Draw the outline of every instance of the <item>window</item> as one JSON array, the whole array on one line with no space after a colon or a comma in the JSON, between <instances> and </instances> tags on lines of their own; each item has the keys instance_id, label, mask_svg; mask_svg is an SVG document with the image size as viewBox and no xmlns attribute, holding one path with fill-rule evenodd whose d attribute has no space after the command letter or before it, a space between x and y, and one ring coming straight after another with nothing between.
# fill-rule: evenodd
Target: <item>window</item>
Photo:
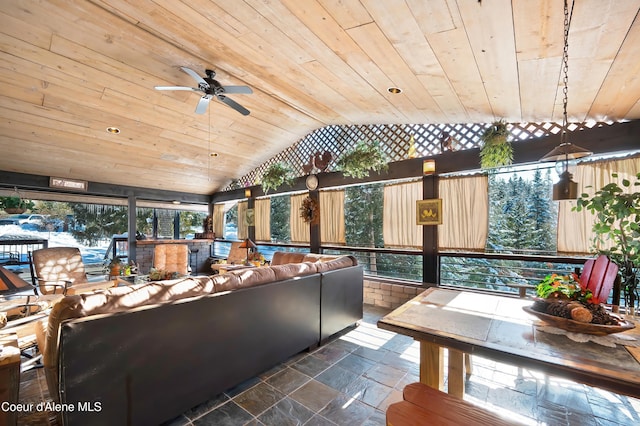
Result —
<instances>
[{"instance_id":1,"label":"window","mask_svg":"<svg viewBox=\"0 0 640 426\"><path fill-rule=\"evenodd\" d=\"M290 195L271 196L270 216L271 238L272 242L283 243L288 243L291 241L289 215L290 217Z\"/></svg>"}]
</instances>

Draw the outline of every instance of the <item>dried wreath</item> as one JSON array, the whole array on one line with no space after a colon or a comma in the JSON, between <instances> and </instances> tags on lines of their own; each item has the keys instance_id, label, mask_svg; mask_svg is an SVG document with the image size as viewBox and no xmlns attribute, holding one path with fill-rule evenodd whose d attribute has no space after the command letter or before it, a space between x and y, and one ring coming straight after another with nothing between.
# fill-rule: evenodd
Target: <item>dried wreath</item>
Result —
<instances>
[{"instance_id":1,"label":"dried wreath","mask_svg":"<svg viewBox=\"0 0 640 426\"><path fill-rule=\"evenodd\" d=\"M300 216L306 223L315 224L319 221L319 206L316 200L315 200L310 197L306 197L303 201L302 205L300 208Z\"/></svg>"}]
</instances>

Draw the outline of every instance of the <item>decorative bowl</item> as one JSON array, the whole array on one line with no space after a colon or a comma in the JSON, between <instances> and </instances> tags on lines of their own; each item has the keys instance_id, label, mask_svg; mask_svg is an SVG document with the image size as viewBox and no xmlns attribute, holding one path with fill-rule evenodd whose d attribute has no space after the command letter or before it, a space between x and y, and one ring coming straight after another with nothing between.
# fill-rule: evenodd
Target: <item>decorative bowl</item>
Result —
<instances>
[{"instance_id":1,"label":"decorative bowl","mask_svg":"<svg viewBox=\"0 0 640 426\"><path fill-rule=\"evenodd\" d=\"M608 314L618 320L618 325L605 325L581 322L540 312L535 310L529 306L524 306L523 310L528 313L535 316L550 325L570 332L597 335L604 335L622 332L628 330L635 328L635 324L618 317L614 314Z\"/></svg>"}]
</instances>

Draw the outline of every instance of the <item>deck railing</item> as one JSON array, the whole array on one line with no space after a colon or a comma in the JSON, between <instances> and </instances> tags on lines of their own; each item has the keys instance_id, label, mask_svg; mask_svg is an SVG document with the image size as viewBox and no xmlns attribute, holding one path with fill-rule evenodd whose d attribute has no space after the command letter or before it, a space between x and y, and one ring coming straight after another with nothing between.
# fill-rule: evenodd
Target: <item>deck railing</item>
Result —
<instances>
[{"instance_id":1,"label":"deck railing","mask_svg":"<svg viewBox=\"0 0 640 426\"><path fill-rule=\"evenodd\" d=\"M435 283L447 287L470 288L500 293L519 294L519 285L535 285L547 275L553 273L568 274L580 268L585 263L586 257L566 257L546 255L463 252L440 252L438 258L440 283ZM323 246L322 252L328 254L342 254L355 256L363 267L366 275L371 278L398 280L407 285L422 285L423 257L420 250L331 246ZM269 260L275 251L292 251L309 252L309 246L291 244L269 243L258 243L258 250ZM213 251L216 256L225 257L232 241L215 241Z\"/></svg>"}]
</instances>

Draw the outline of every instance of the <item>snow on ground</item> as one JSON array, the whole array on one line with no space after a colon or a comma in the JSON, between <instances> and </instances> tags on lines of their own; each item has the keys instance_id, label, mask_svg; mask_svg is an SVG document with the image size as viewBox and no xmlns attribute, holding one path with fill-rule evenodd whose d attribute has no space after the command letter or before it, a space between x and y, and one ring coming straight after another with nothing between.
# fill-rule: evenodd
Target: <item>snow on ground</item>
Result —
<instances>
[{"instance_id":1,"label":"snow on ground","mask_svg":"<svg viewBox=\"0 0 640 426\"><path fill-rule=\"evenodd\" d=\"M98 246L92 247L81 244L76 240L70 232L40 231L19 226L20 225L2 225L0 228L0 240L6 239L35 238L44 239L48 240L48 247L79 247L85 264L91 264L102 263L106 252L110 243L110 240L101 241Z\"/></svg>"}]
</instances>

